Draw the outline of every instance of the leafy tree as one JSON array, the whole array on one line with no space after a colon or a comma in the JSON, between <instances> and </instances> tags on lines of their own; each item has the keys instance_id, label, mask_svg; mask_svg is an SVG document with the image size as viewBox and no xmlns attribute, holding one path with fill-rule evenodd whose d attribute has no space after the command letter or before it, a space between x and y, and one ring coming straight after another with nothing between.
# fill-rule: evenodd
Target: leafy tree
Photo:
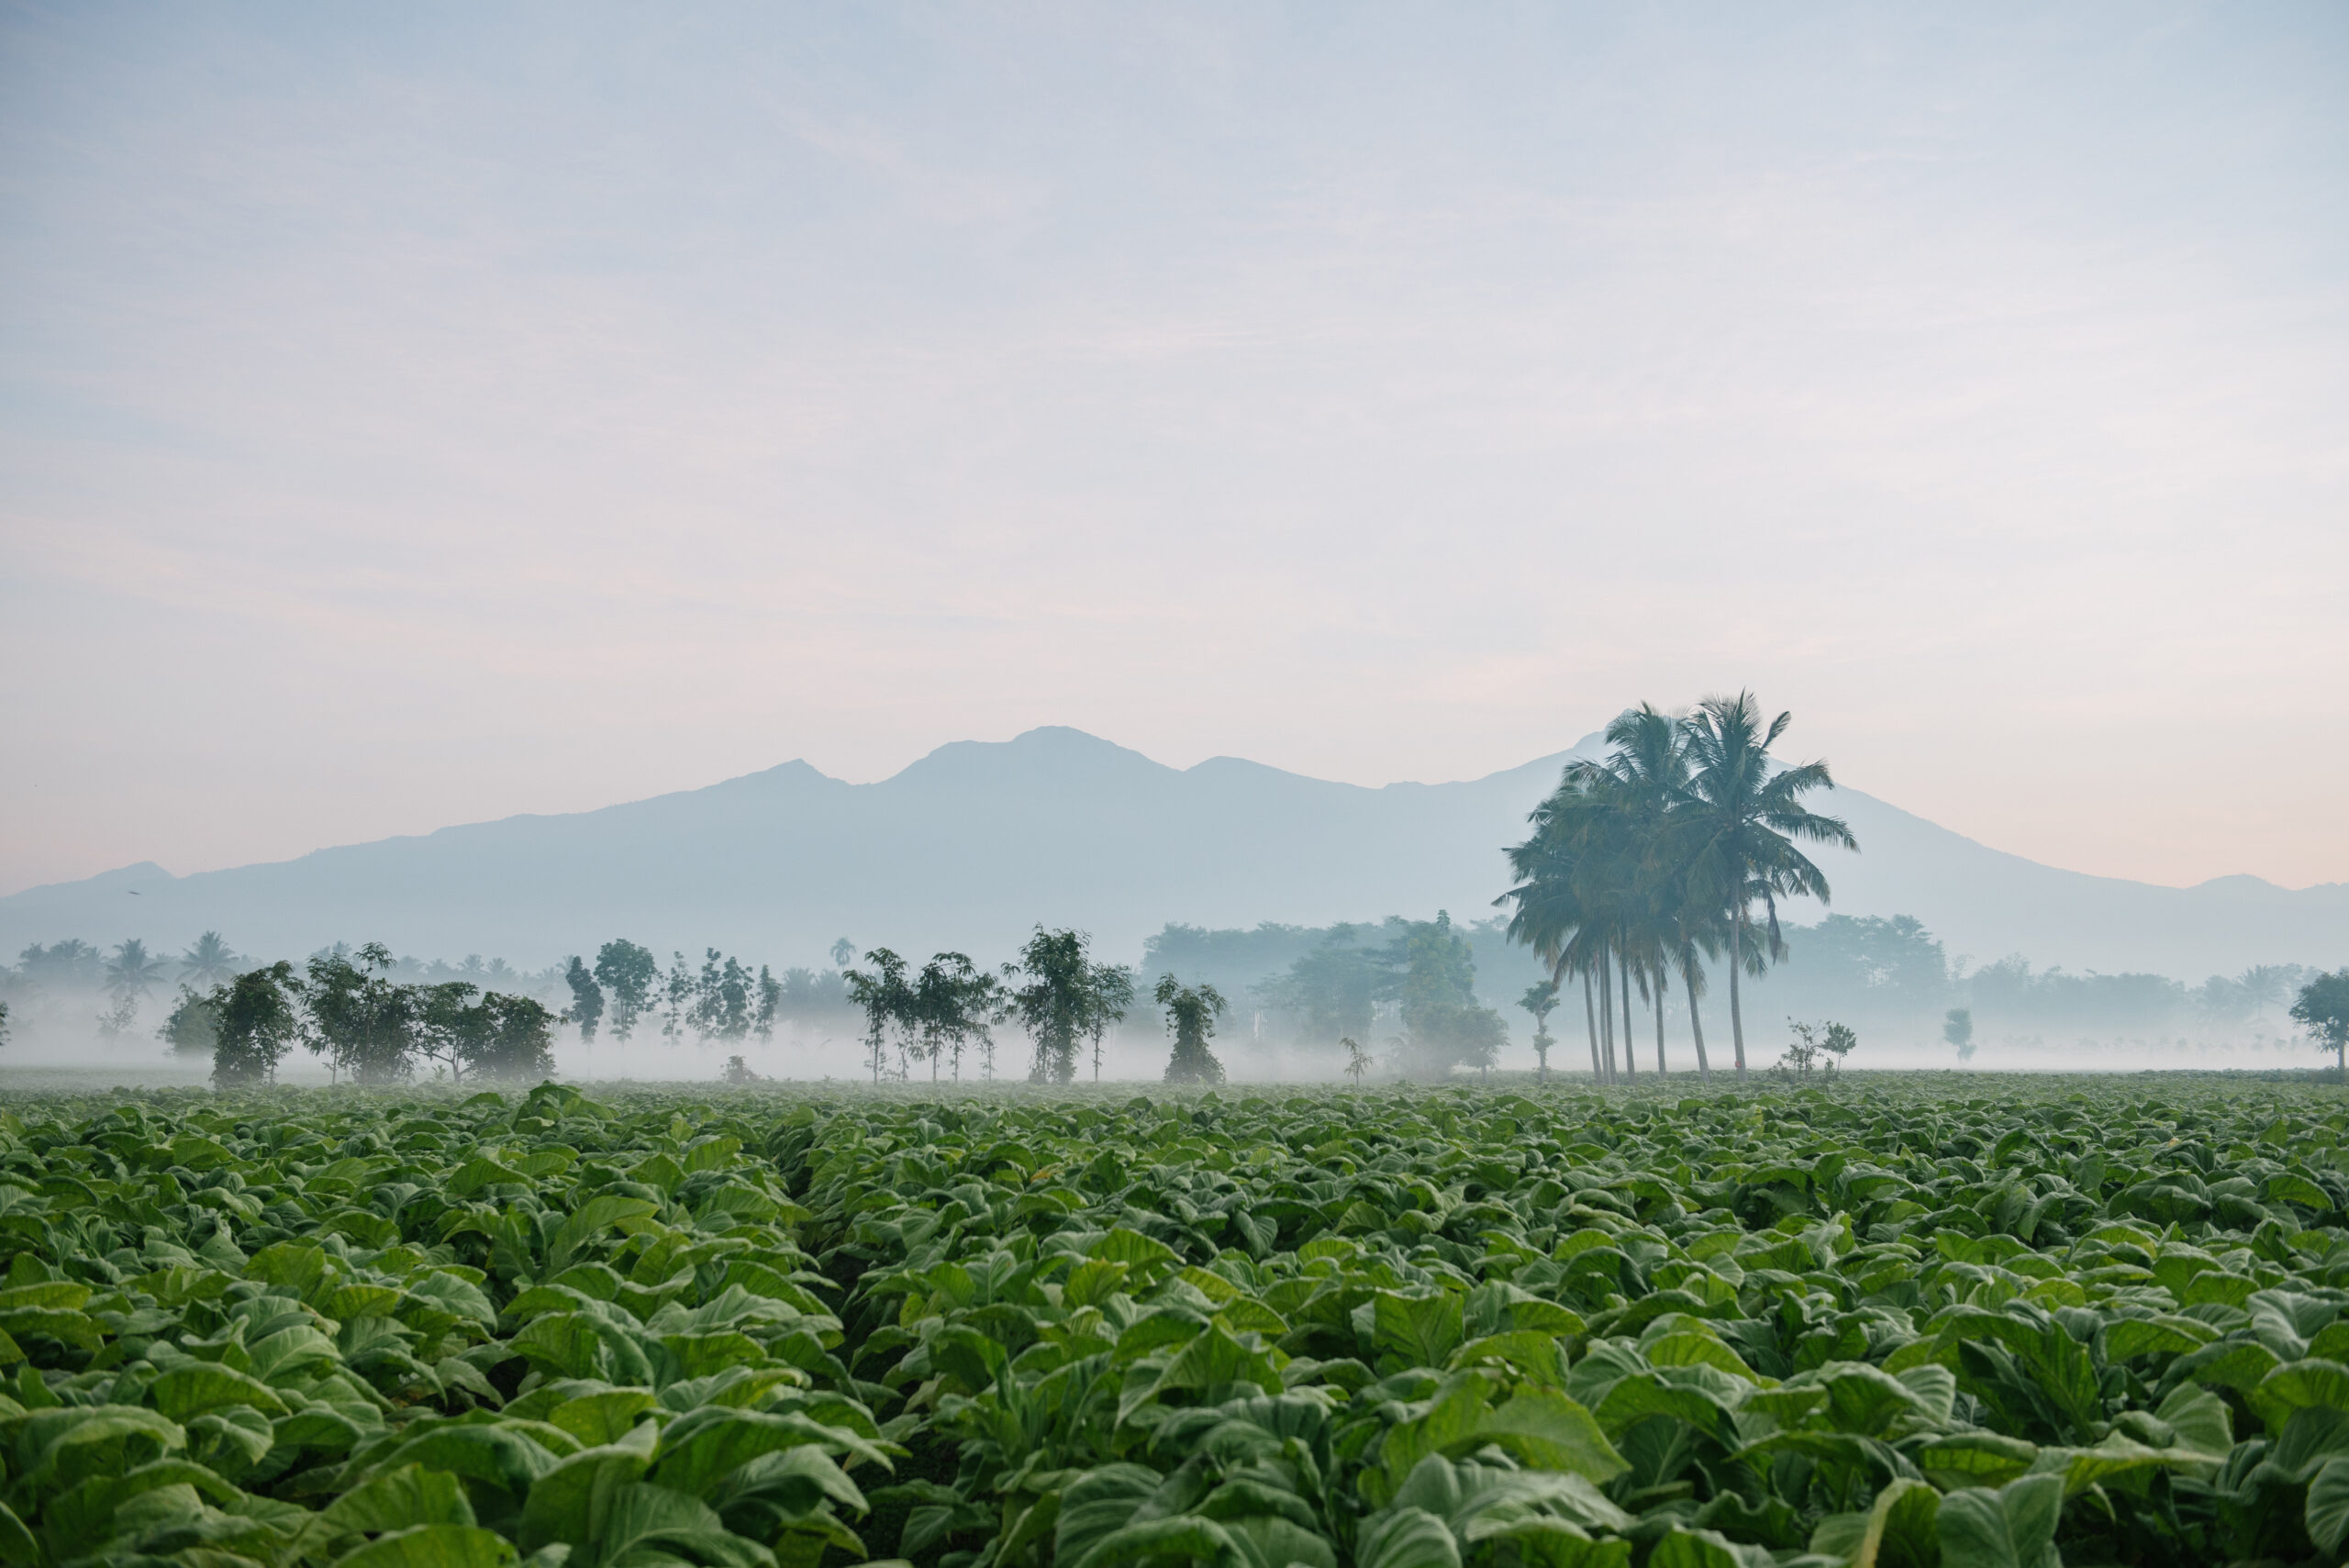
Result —
<instances>
[{"instance_id":1,"label":"leafy tree","mask_svg":"<svg viewBox=\"0 0 2349 1568\"><path fill-rule=\"evenodd\" d=\"M612 998L612 1036L622 1042L629 1039L636 1022L651 1007L652 989L660 974L658 961L650 950L629 941L617 939L603 945L594 966L594 978Z\"/></svg>"},{"instance_id":2,"label":"leafy tree","mask_svg":"<svg viewBox=\"0 0 2349 1568\"><path fill-rule=\"evenodd\" d=\"M236 966L241 961L216 930L206 930L184 953L179 961L182 979L208 987L227 983L237 973Z\"/></svg>"},{"instance_id":3,"label":"leafy tree","mask_svg":"<svg viewBox=\"0 0 2349 1568\"><path fill-rule=\"evenodd\" d=\"M212 1078L220 1088L274 1082L277 1064L304 1033L299 1005L302 986L288 962L284 961L239 975L228 984L215 988L208 999L216 1022Z\"/></svg>"},{"instance_id":4,"label":"leafy tree","mask_svg":"<svg viewBox=\"0 0 2349 1568\"><path fill-rule=\"evenodd\" d=\"M1318 947L1292 961L1285 973L1255 989L1266 1006L1299 1015L1302 1039L1318 1043L1369 1034L1372 1027L1384 967L1377 951L1356 944L1354 926L1343 925L1332 929Z\"/></svg>"},{"instance_id":5,"label":"leafy tree","mask_svg":"<svg viewBox=\"0 0 2349 1568\"><path fill-rule=\"evenodd\" d=\"M462 1082L473 1046L471 1038L484 1022L472 1001L481 989L471 982L452 981L409 988L413 1000L413 1039L415 1054L446 1071L452 1082Z\"/></svg>"},{"instance_id":6,"label":"leafy tree","mask_svg":"<svg viewBox=\"0 0 2349 1568\"><path fill-rule=\"evenodd\" d=\"M762 1042L771 1042L777 1016L785 994L783 984L777 981L767 965L762 964L759 972L757 986L757 1006L754 1023L755 1033Z\"/></svg>"},{"instance_id":7,"label":"leafy tree","mask_svg":"<svg viewBox=\"0 0 2349 1568\"><path fill-rule=\"evenodd\" d=\"M1838 1063L1857 1043L1854 1031L1843 1024L1830 1021L1818 1029L1788 1018L1790 1029L1795 1038L1775 1068L1782 1073L1807 1074L1823 1066L1824 1072L1832 1073Z\"/></svg>"},{"instance_id":8,"label":"leafy tree","mask_svg":"<svg viewBox=\"0 0 2349 1568\"><path fill-rule=\"evenodd\" d=\"M1225 1000L1213 985L1203 982L1195 986L1184 986L1172 973L1162 974L1152 995L1164 1013L1174 1041L1163 1079L1170 1084L1223 1083L1225 1069L1208 1047L1218 1019L1226 1010Z\"/></svg>"},{"instance_id":9,"label":"leafy tree","mask_svg":"<svg viewBox=\"0 0 2349 1568\"><path fill-rule=\"evenodd\" d=\"M951 1064L953 1080L959 1083L960 1068L965 1051L974 1040L984 1040L1002 1000L1001 984L961 952L942 952L925 964L914 984L910 1008L918 1042L917 1053L930 1061L935 1083L941 1061Z\"/></svg>"},{"instance_id":10,"label":"leafy tree","mask_svg":"<svg viewBox=\"0 0 2349 1568\"><path fill-rule=\"evenodd\" d=\"M348 1074L361 1084L395 1084L410 1078L422 1000L417 989L390 981L393 957L382 943L369 942L351 955L339 951L314 955L307 964L306 1040L307 1049L327 1058L332 1073Z\"/></svg>"},{"instance_id":11,"label":"leafy tree","mask_svg":"<svg viewBox=\"0 0 2349 1568\"><path fill-rule=\"evenodd\" d=\"M739 1040L750 1034L757 1004L757 977L731 955L721 960L718 949L707 949L699 973L695 977L688 1018L696 1034L705 1040L714 1038L729 1041Z\"/></svg>"},{"instance_id":12,"label":"leafy tree","mask_svg":"<svg viewBox=\"0 0 2349 1568\"><path fill-rule=\"evenodd\" d=\"M1749 691L1735 695L1707 698L1686 727L1691 776L1675 819L1676 856L1687 865L1691 896L1722 911L1729 932L1731 1011L1737 1076L1742 1084L1747 1076L1738 976L1752 951L1746 932L1756 899L1765 906L1770 942L1779 942L1777 900L1804 894L1826 903L1831 895L1826 875L1795 846L1798 840L1857 850L1856 840L1842 819L1811 812L1800 803L1802 795L1833 784L1825 762L1773 771L1768 752L1792 721L1785 711L1765 725L1756 700Z\"/></svg>"},{"instance_id":13,"label":"leafy tree","mask_svg":"<svg viewBox=\"0 0 2349 1568\"><path fill-rule=\"evenodd\" d=\"M870 971L850 970L843 974L851 1002L866 1015L865 1040L873 1081L877 1084L884 1071L889 1030L899 1030L901 1057L903 1033L918 1027L914 989L908 981L906 961L887 948L870 950L864 956Z\"/></svg>"},{"instance_id":14,"label":"leafy tree","mask_svg":"<svg viewBox=\"0 0 2349 1568\"><path fill-rule=\"evenodd\" d=\"M1546 1082L1548 1055L1553 1040L1547 1029L1547 1018L1559 1004L1559 983L1554 979L1528 987L1518 1005L1531 1016L1536 1026L1532 1042L1537 1055L1537 1081Z\"/></svg>"},{"instance_id":15,"label":"leafy tree","mask_svg":"<svg viewBox=\"0 0 2349 1568\"><path fill-rule=\"evenodd\" d=\"M556 1016L534 997L489 991L472 1011L479 1020L464 1033L465 1069L475 1076L513 1081L546 1076L553 1071L552 1040Z\"/></svg>"},{"instance_id":16,"label":"leafy tree","mask_svg":"<svg viewBox=\"0 0 2349 1568\"><path fill-rule=\"evenodd\" d=\"M563 977L574 999L569 1016L578 1028L583 1042L592 1042L605 1008L605 1000L601 987L581 957L574 955L568 959Z\"/></svg>"},{"instance_id":17,"label":"leafy tree","mask_svg":"<svg viewBox=\"0 0 2349 1568\"><path fill-rule=\"evenodd\" d=\"M1095 1083L1099 1083L1104 1038L1108 1029L1124 1019L1134 1000L1134 973L1121 965L1094 965L1089 973L1088 1005L1085 1027L1091 1042Z\"/></svg>"},{"instance_id":18,"label":"leafy tree","mask_svg":"<svg viewBox=\"0 0 2349 1568\"><path fill-rule=\"evenodd\" d=\"M856 948L845 936L836 940L828 951L835 970L844 973L856 955Z\"/></svg>"},{"instance_id":19,"label":"leafy tree","mask_svg":"<svg viewBox=\"0 0 2349 1568\"><path fill-rule=\"evenodd\" d=\"M7 1003L4 1000L0 1000L0 1045L5 1045L8 1040L10 1013Z\"/></svg>"},{"instance_id":20,"label":"leafy tree","mask_svg":"<svg viewBox=\"0 0 2349 1568\"><path fill-rule=\"evenodd\" d=\"M173 1006L156 1035L169 1046L173 1054L184 1056L210 1055L217 1042L217 1017L212 995L182 984Z\"/></svg>"},{"instance_id":21,"label":"leafy tree","mask_svg":"<svg viewBox=\"0 0 2349 1568\"><path fill-rule=\"evenodd\" d=\"M1389 963L1399 973L1394 984L1405 1029L1408 1056L1421 1076L1442 1078L1457 1065L1490 1067L1507 1031L1497 1013L1476 1003L1474 993L1475 966L1470 944L1454 930L1447 912L1440 911L1434 922L1409 922L1389 949Z\"/></svg>"},{"instance_id":22,"label":"leafy tree","mask_svg":"<svg viewBox=\"0 0 2349 1568\"><path fill-rule=\"evenodd\" d=\"M2335 1051L2337 1070L2344 1082L2349 1082L2349 966L2334 973L2321 973L2300 988L2289 1011L2289 1018L2313 1033L2321 1048Z\"/></svg>"},{"instance_id":23,"label":"leafy tree","mask_svg":"<svg viewBox=\"0 0 2349 1568\"><path fill-rule=\"evenodd\" d=\"M1003 966L1005 982L1025 981L1008 991L1009 1009L1030 1035L1034 1052L1030 1081L1064 1084L1074 1080L1077 1040L1089 1029L1097 1004L1087 935L1072 929L1048 932L1039 924L1022 950L1019 962Z\"/></svg>"},{"instance_id":24,"label":"leafy tree","mask_svg":"<svg viewBox=\"0 0 2349 1568\"><path fill-rule=\"evenodd\" d=\"M1974 1028L1971 1011L1963 1007L1950 1008L1945 1016L1943 1030L1944 1040L1955 1048L1960 1062L1971 1061L1975 1049L1972 1042Z\"/></svg>"}]
</instances>

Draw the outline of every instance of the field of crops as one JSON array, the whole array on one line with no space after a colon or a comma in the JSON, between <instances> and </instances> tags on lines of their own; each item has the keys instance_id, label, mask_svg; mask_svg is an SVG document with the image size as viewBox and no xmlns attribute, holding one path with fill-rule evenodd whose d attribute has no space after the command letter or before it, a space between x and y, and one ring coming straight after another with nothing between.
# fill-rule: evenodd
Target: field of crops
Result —
<instances>
[{"instance_id":1,"label":"field of crops","mask_svg":"<svg viewBox=\"0 0 2349 1568\"><path fill-rule=\"evenodd\" d=\"M570 1568L853 1564L1427 1568L1836 1563L1992 1565L2339 1561L2349 1513L2349 1099L2314 1085L2177 1086L2047 1083L1957 1099L1899 1084L1692 1098L1469 1091L807 1096L541 1088L528 1095L177 1092L13 1101L0 1118L0 1561L458 1568L519 1560Z\"/></svg>"}]
</instances>

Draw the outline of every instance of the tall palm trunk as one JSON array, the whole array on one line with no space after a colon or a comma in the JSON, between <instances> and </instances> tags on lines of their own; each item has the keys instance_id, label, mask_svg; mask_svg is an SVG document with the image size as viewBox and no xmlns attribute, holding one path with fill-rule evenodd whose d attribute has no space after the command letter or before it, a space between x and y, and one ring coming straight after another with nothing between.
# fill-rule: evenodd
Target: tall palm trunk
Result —
<instances>
[{"instance_id":1,"label":"tall palm trunk","mask_svg":"<svg viewBox=\"0 0 2349 1568\"><path fill-rule=\"evenodd\" d=\"M1621 1005L1623 1026L1625 1073L1627 1080L1636 1080L1635 1051L1636 1038L1633 1032L1631 1011L1631 983L1628 951L1618 954L1621 981Z\"/></svg>"},{"instance_id":2,"label":"tall palm trunk","mask_svg":"<svg viewBox=\"0 0 2349 1568\"><path fill-rule=\"evenodd\" d=\"M1612 988L1612 973L1607 954L1603 948L1598 959L1598 1008L1607 1081L1611 1084L1617 1080L1618 1074L1614 1034Z\"/></svg>"},{"instance_id":3,"label":"tall palm trunk","mask_svg":"<svg viewBox=\"0 0 2349 1568\"><path fill-rule=\"evenodd\" d=\"M1690 1005L1692 1035L1702 1082L1709 1084L1709 1068L1701 1029L1692 952L1684 951L1682 966Z\"/></svg>"},{"instance_id":4,"label":"tall palm trunk","mask_svg":"<svg viewBox=\"0 0 2349 1568\"><path fill-rule=\"evenodd\" d=\"M1586 1018L1595 1086L1605 1082L1601 1064L1591 974L1586 967L1582 975L1586 1004Z\"/></svg>"},{"instance_id":5,"label":"tall palm trunk","mask_svg":"<svg viewBox=\"0 0 2349 1568\"><path fill-rule=\"evenodd\" d=\"M1742 1040L1740 993L1740 973L1742 959L1742 940L1745 916L1744 905L1742 899L1733 912L1730 969L1730 990L1736 1081L1742 1088L1747 1082L1747 1062Z\"/></svg>"},{"instance_id":6,"label":"tall palm trunk","mask_svg":"<svg viewBox=\"0 0 2349 1568\"><path fill-rule=\"evenodd\" d=\"M1656 973L1654 985L1657 1072L1660 1078L1666 1074L1664 1031L1665 970L1660 960Z\"/></svg>"}]
</instances>

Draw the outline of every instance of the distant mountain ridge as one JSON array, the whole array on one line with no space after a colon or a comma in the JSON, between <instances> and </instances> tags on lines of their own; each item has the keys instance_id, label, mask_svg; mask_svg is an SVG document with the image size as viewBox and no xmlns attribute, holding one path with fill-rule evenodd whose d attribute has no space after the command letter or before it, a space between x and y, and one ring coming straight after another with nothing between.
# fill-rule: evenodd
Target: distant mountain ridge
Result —
<instances>
[{"instance_id":1,"label":"distant mountain ridge","mask_svg":"<svg viewBox=\"0 0 2349 1568\"><path fill-rule=\"evenodd\" d=\"M815 965L836 937L920 954L955 948L986 962L1006 955L1035 922L1086 928L1105 953L1130 960L1162 925L1322 924L1450 909L1457 920L1483 919L1508 881L1501 853L1572 757L1598 754L1599 739L1475 781L1375 788L1322 781L1224 756L1180 771L1084 732L1052 726L1003 742L955 741L876 784L849 784L796 761L702 788L563 816L520 816L180 878L147 863L0 898L0 951L71 936L108 943L134 935L172 951L213 928L246 953L296 956L332 940L382 939L398 951L441 957L478 951L534 967L622 934L662 951L716 946L759 962ZM2153 971L2191 980L2259 962L2349 962L2349 884L2291 891L2243 875L2178 889L2062 871L1986 847L1855 789L1837 789L1822 805L1849 819L1864 852L1825 855L1840 914L1911 914L1977 963L2019 951L2042 967Z\"/></svg>"}]
</instances>

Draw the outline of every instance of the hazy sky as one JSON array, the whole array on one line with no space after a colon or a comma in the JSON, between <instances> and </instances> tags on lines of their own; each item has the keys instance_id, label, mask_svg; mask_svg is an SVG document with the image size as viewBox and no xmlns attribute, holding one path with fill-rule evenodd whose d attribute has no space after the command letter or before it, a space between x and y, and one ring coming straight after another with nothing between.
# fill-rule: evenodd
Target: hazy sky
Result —
<instances>
[{"instance_id":1,"label":"hazy sky","mask_svg":"<svg viewBox=\"0 0 2349 1568\"><path fill-rule=\"evenodd\" d=\"M1564 747L1624 705L1751 684L1846 781L1997 846L2070 868L2178 884L2238 871L2299 886L2349 872L2349 10L2310 5L1892 6L0 6L0 892L150 858L182 873L517 812L581 809L805 758L848 779L882 777L941 742L1071 723L1181 765L1222 752L1358 783L1475 776Z\"/></svg>"}]
</instances>

